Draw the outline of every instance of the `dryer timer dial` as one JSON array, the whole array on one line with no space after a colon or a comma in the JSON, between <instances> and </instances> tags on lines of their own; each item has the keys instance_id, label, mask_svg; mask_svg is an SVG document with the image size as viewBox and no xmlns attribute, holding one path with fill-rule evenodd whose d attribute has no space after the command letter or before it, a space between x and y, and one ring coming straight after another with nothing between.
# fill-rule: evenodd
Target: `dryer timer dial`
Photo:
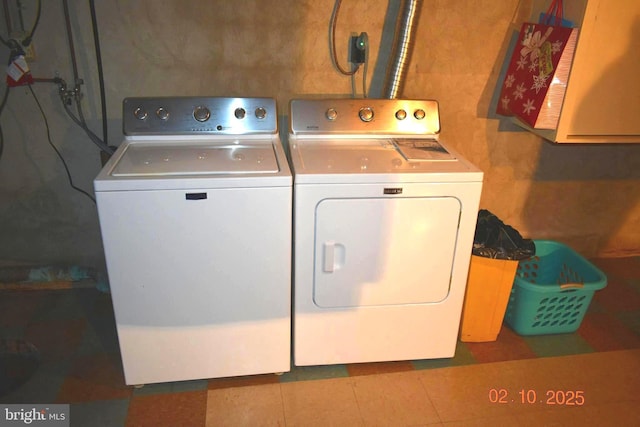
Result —
<instances>
[{"instance_id":1,"label":"dryer timer dial","mask_svg":"<svg viewBox=\"0 0 640 427\"><path fill-rule=\"evenodd\" d=\"M260 120L265 119L267 113L266 109L262 107L259 107L255 109L255 114L256 118Z\"/></svg>"},{"instance_id":2,"label":"dryer timer dial","mask_svg":"<svg viewBox=\"0 0 640 427\"><path fill-rule=\"evenodd\" d=\"M372 108L370 107L364 107L359 110L359 115L360 119L364 122L368 122L372 121L374 116L374 112Z\"/></svg>"}]
</instances>

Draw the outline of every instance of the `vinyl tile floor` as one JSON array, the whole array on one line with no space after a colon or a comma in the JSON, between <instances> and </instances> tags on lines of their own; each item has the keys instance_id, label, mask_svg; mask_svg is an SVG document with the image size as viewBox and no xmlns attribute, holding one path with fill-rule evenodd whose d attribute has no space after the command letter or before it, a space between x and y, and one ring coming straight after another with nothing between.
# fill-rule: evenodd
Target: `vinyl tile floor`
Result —
<instances>
[{"instance_id":1,"label":"vinyl tile floor","mask_svg":"<svg viewBox=\"0 0 640 427\"><path fill-rule=\"evenodd\" d=\"M0 291L0 339L23 339L35 345L40 355L40 363L29 379L18 387L0 396L0 404L63 403L70 405L71 426L391 426L623 426L640 425L640 257L592 259L608 276L608 286L596 293L578 330L574 333L523 337L504 325L496 342L484 343L458 343L456 355L448 359L308 367L296 367L281 376L265 375L156 384L135 388L124 384L110 296L93 289L79 289L48 291Z\"/></svg>"}]
</instances>

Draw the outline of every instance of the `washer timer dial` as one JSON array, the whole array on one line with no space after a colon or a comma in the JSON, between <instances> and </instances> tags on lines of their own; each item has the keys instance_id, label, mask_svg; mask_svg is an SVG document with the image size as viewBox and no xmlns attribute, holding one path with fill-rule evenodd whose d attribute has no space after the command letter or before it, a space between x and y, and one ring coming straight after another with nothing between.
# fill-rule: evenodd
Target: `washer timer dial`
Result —
<instances>
[{"instance_id":1,"label":"washer timer dial","mask_svg":"<svg viewBox=\"0 0 640 427\"><path fill-rule=\"evenodd\" d=\"M236 108L234 112L234 116L238 119L244 119L246 112L244 108Z\"/></svg>"},{"instance_id":2,"label":"washer timer dial","mask_svg":"<svg viewBox=\"0 0 640 427\"><path fill-rule=\"evenodd\" d=\"M134 116L139 120L144 120L148 117L148 113L147 112L144 108L140 107L137 107L134 111Z\"/></svg>"},{"instance_id":3,"label":"washer timer dial","mask_svg":"<svg viewBox=\"0 0 640 427\"><path fill-rule=\"evenodd\" d=\"M162 107L160 107L156 110L156 114L159 119L163 121L167 121L169 118L170 114L168 110Z\"/></svg>"},{"instance_id":4,"label":"washer timer dial","mask_svg":"<svg viewBox=\"0 0 640 427\"><path fill-rule=\"evenodd\" d=\"M211 117L211 113L209 109L203 106L199 106L194 109L193 114L194 118L199 122L206 122Z\"/></svg>"}]
</instances>

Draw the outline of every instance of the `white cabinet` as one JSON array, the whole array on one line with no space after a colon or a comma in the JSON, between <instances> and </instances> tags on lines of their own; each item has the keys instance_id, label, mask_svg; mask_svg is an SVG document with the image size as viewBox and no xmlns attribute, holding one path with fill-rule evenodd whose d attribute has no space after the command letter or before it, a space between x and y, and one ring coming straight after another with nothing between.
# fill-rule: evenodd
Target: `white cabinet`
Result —
<instances>
[{"instance_id":1,"label":"white cabinet","mask_svg":"<svg viewBox=\"0 0 640 427\"><path fill-rule=\"evenodd\" d=\"M640 0L618 0L614 2L602 0L573 0L565 2L564 17L572 21L580 30L577 46L557 130L531 130L547 139L559 143L640 143ZM545 11L549 4L549 0L535 0L531 20L537 20L540 11Z\"/></svg>"}]
</instances>

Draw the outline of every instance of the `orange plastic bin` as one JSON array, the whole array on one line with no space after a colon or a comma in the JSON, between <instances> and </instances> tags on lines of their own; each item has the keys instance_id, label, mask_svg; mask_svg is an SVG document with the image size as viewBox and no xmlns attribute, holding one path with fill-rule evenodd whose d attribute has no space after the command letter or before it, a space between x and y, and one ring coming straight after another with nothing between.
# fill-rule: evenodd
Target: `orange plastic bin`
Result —
<instances>
[{"instance_id":1,"label":"orange plastic bin","mask_svg":"<svg viewBox=\"0 0 640 427\"><path fill-rule=\"evenodd\" d=\"M462 314L460 340L464 342L485 342L496 341L502 325L518 265L518 260L494 259L472 255L471 260Z\"/></svg>"}]
</instances>

